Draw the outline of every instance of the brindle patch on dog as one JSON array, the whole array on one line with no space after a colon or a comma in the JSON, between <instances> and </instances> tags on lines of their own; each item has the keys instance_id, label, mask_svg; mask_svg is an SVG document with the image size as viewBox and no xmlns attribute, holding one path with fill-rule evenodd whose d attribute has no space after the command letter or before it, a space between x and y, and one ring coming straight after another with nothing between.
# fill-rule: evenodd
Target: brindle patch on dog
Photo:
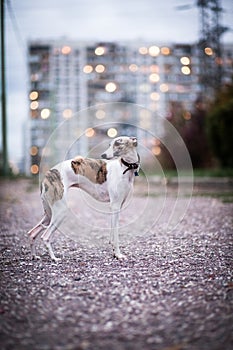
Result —
<instances>
[{"instance_id":1,"label":"brindle patch on dog","mask_svg":"<svg viewBox=\"0 0 233 350\"><path fill-rule=\"evenodd\" d=\"M75 174L78 174L87 177L91 182L101 184L105 182L107 178L107 175L106 162L102 160L97 160L89 158L84 158L80 156L76 158L70 163Z\"/></svg>"},{"instance_id":2,"label":"brindle patch on dog","mask_svg":"<svg viewBox=\"0 0 233 350\"><path fill-rule=\"evenodd\" d=\"M60 173L57 169L52 169L48 171L47 171L45 175L45 177L42 183L44 187L45 191L45 194L51 205L52 205L57 201L61 199L62 199L64 191L64 185L63 185ZM41 192L42 190L42 185L41 187Z\"/></svg>"}]
</instances>

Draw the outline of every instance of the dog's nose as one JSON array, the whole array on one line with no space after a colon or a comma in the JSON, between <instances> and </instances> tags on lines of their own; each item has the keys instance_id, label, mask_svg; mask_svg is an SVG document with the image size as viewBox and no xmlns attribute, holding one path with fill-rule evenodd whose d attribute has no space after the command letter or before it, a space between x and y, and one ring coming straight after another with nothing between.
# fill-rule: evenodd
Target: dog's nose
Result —
<instances>
[{"instance_id":1,"label":"dog's nose","mask_svg":"<svg viewBox=\"0 0 233 350\"><path fill-rule=\"evenodd\" d=\"M106 159L107 157L106 153L103 153L101 156L101 158Z\"/></svg>"}]
</instances>

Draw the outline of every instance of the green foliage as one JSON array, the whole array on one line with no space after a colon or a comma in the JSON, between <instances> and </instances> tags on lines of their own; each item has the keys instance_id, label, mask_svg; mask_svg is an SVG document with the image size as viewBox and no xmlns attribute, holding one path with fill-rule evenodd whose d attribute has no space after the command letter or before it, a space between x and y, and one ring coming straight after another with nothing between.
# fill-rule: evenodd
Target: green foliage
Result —
<instances>
[{"instance_id":1,"label":"green foliage","mask_svg":"<svg viewBox=\"0 0 233 350\"><path fill-rule=\"evenodd\" d=\"M209 112L207 115L206 122L207 132L211 148L214 154L218 159L220 163L223 167L233 167L233 86L230 86L218 95Z\"/></svg>"},{"instance_id":2,"label":"green foliage","mask_svg":"<svg viewBox=\"0 0 233 350\"><path fill-rule=\"evenodd\" d=\"M170 115L168 119L171 124L175 127L181 136L188 150L194 168L203 168L211 166L211 156L208 143L206 134L205 125L206 111L203 104L201 100L197 100L194 106L192 113L188 111L184 110L183 106L177 102L173 102L170 106ZM163 150L163 154L167 161L169 159L167 154ZM167 168L172 168L172 166L167 166ZM168 161L165 165L165 168L167 164L169 165Z\"/></svg>"}]
</instances>

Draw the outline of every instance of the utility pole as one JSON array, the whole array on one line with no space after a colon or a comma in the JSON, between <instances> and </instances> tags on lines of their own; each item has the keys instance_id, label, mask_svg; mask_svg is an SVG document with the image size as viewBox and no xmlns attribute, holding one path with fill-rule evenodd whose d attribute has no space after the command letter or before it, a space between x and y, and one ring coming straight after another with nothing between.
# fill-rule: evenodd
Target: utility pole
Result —
<instances>
[{"instance_id":1,"label":"utility pole","mask_svg":"<svg viewBox=\"0 0 233 350\"><path fill-rule=\"evenodd\" d=\"M218 91L221 86L223 69L222 63L222 59L221 36L227 29L226 27L222 27L220 23L220 16L222 11L221 2L220 0L198 0L197 5L200 10L200 21L201 25L199 45L200 71L200 78L203 89L203 95L208 96Z\"/></svg>"},{"instance_id":2,"label":"utility pole","mask_svg":"<svg viewBox=\"0 0 233 350\"><path fill-rule=\"evenodd\" d=\"M7 142L7 125L6 104L6 79L5 50L5 5L5 1L1 0L1 103L2 125L2 151L3 165L2 163L3 171L3 175L5 176L9 175L8 157Z\"/></svg>"},{"instance_id":3,"label":"utility pole","mask_svg":"<svg viewBox=\"0 0 233 350\"><path fill-rule=\"evenodd\" d=\"M221 14L223 10L221 4L221 0L196 0L196 5L199 10L199 24L200 22L199 39L197 46L198 54L199 58L200 72L199 76L202 92L201 91L202 98L209 99L221 88L223 71L221 37L229 28L221 26ZM193 5L182 5L175 7L179 10L187 10L193 7Z\"/></svg>"}]
</instances>

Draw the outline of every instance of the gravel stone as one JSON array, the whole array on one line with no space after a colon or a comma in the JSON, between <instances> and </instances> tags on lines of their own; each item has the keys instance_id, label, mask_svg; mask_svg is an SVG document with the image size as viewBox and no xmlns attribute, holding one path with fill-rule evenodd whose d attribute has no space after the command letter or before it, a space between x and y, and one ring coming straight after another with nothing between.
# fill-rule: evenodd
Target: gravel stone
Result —
<instances>
[{"instance_id":1,"label":"gravel stone","mask_svg":"<svg viewBox=\"0 0 233 350\"><path fill-rule=\"evenodd\" d=\"M56 264L51 261L43 245L39 244L40 260L31 261L28 238L26 233L40 218L42 211L38 188L31 180L22 179L16 181L2 180L0 189L1 195L1 226L0 230L1 274L0 322L1 328L0 347L4 350L135 350L231 350L233 346L233 286L232 275L233 227L232 222L233 204L211 197L209 187L207 196L198 196L198 189L193 197L188 210L182 221L171 231L165 230L166 214L176 201L172 188L168 191L166 210L154 226L150 224L151 215L142 215L139 223L123 226L120 240L123 253L127 256L127 260L119 261L113 258L108 242L108 230L93 228L81 233L74 240L67 236L58 233L54 246L55 253L63 259ZM150 201L150 207L155 210L164 200L160 198L159 190L148 198L140 194L140 185L136 192L131 211L142 208L145 201ZM99 225L108 226L100 214ZM121 222L126 222L128 213L122 214ZM177 211L183 204L184 196L178 202ZM141 233L145 226L149 228L147 232ZM77 203L77 213L82 204Z\"/></svg>"}]
</instances>

